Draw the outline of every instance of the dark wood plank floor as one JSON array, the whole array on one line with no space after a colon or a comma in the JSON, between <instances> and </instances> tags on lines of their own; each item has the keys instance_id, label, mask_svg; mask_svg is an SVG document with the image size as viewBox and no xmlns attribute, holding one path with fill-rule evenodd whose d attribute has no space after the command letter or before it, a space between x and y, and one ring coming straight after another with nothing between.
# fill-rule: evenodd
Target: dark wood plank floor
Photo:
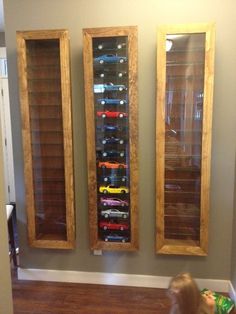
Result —
<instances>
[{"instance_id":1,"label":"dark wood plank floor","mask_svg":"<svg viewBox=\"0 0 236 314\"><path fill-rule=\"evenodd\" d=\"M31 281L16 280L16 276L13 276L13 292L14 314L81 314L118 314L122 313L139 314L168 314L170 306L165 289L127 287L100 285L62 283Z\"/></svg>"},{"instance_id":2,"label":"dark wood plank floor","mask_svg":"<svg viewBox=\"0 0 236 314\"><path fill-rule=\"evenodd\" d=\"M170 303L167 297L165 289L142 288L100 285L65 283L30 281L18 280L16 274L16 270L12 268L12 278L13 296L14 314L127 314L168 314L170 310ZM236 314L235 308L231 313Z\"/></svg>"}]
</instances>

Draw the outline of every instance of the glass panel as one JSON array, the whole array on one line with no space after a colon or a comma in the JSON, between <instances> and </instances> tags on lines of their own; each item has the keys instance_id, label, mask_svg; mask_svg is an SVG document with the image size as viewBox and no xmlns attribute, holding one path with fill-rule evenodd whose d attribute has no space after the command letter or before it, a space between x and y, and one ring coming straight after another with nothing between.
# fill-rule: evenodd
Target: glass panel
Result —
<instances>
[{"instance_id":1,"label":"glass panel","mask_svg":"<svg viewBox=\"0 0 236 314\"><path fill-rule=\"evenodd\" d=\"M97 182L98 198L97 202L98 214L98 236L101 241L118 242L130 242L130 182L129 171L130 167L129 152L129 103L128 92L129 88L128 83L128 40L127 36L122 36L118 37L113 37L93 38L94 85L95 125L96 135Z\"/></svg>"},{"instance_id":2,"label":"glass panel","mask_svg":"<svg viewBox=\"0 0 236 314\"><path fill-rule=\"evenodd\" d=\"M36 239L53 240L67 240L66 227L66 209L65 186L64 156L63 133L62 110L61 91L60 68L60 61L59 40L26 40L27 74L30 123L33 175L35 211L36 235Z\"/></svg>"},{"instance_id":3,"label":"glass panel","mask_svg":"<svg viewBox=\"0 0 236 314\"><path fill-rule=\"evenodd\" d=\"M202 145L201 141L202 133L203 107L204 85L205 34L199 33L193 34L174 34L166 36L166 92L165 115L165 180L164 209L165 239L179 239L200 241L200 213L201 169L201 155Z\"/></svg>"}]
</instances>

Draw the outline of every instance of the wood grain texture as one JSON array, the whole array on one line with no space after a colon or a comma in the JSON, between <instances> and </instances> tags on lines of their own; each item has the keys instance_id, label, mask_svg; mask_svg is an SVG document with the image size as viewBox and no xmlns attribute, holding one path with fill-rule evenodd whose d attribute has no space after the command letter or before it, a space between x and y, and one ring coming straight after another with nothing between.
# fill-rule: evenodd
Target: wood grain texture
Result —
<instances>
[{"instance_id":1,"label":"wood grain texture","mask_svg":"<svg viewBox=\"0 0 236 314\"><path fill-rule=\"evenodd\" d=\"M202 249L207 253L208 251L208 228L209 224L210 188L211 155L212 129L212 121L213 99L214 72L215 41L215 25L211 24L206 26L206 38L205 61L205 67L204 90L204 101L203 105L204 109L203 114L202 147L202 162L201 166L202 174L201 179L202 183L201 190L201 221L200 240Z\"/></svg>"},{"instance_id":2,"label":"wood grain texture","mask_svg":"<svg viewBox=\"0 0 236 314\"><path fill-rule=\"evenodd\" d=\"M57 29L55 30L35 30L29 31L31 30L21 31L17 31L17 37L21 37L25 40L30 40L45 39L59 39L64 33L67 37L68 35L68 31L65 29Z\"/></svg>"},{"instance_id":3,"label":"wood grain texture","mask_svg":"<svg viewBox=\"0 0 236 314\"><path fill-rule=\"evenodd\" d=\"M164 123L165 119L165 96L166 76L165 72L166 66L166 60L165 45L165 32L159 29L158 33L157 42L157 84L156 105L157 103L156 112L156 252L158 252L162 247L164 243L164 166L165 144L164 140L165 138L165 127Z\"/></svg>"},{"instance_id":4,"label":"wood grain texture","mask_svg":"<svg viewBox=\"0 0 236 314\"><path fill-rule=\"evenodd\" d=\"M17 32L17 43L18 65L19 84L20 94L21 111L22 127L23 146L24 156L24 175L26 191L26 201L28 224L28 235L29 245L33 246L35 238L35 210L33 192L33 185L32 162L32 155L31 144L30 129L29 108L28 89L26 67L26 46L24 37L22 32Z\"/></svg>"},{"instance_id":5,"label":"wood grain texture","mask_svg":"<svg viewBox=\"0 0 236 314\"><path fill-rule=\"evenodd\" d=\"M87 34L94 38L99 37L112 37L117 36L115 37L122 36L131 36L131 34L133 34L137 33L137 27L135 26L128 26L124 27L109 27L93 28L89 28L83 29L83 33L86 34Z\"/></svg>"},{"instance_id":6,"label":"wood grain texture","mask_svg":"<svg viewBox=\"0 0 236 314\"><path fill-rule=\"evenodd\" d=\"M31 281L23 280L18 280L14 269L12 272L12 286L13 296L14 314L101 314L165 314L170 313L171 306L166 289L153 288L133 287L118 286L91 284L85 284L50 282ZM236 310L234 309L229 314L235 314ZM223 295L228 296L228 293L219 293Z\"/></svg>"},{"instance_id":7,"label":"wood grain texture","mask_svg":"<svg viewBox=\"0 0 236 314\"><path fill-rule=\"evenodd\" d=\"M137 96L137 27L131 26L129 27L95 28L83 29L84 47L83 51L84 71L85 97L86 118L87 144L87 160L88 174L89 196L89 215L90 237L90 245L91 249L112 250L138 250L138 159L137 154L138 132L138 127L137 123L138 119ZM129 120L130 136L129 140L130 154L130 195L131 237L130 243L110 243L102 241L98 237L97 192L96 161L95 132L95 128L94 124L95 118L94 108L93 79L93 65L92 42L92 38L105 37L116 37L120 36L128 36L128 50L129 94Z\"/></svg>"},{"instance_id":8,"label":"wood grain texture","mask_svg":"<svg viewBox=\"0 0 236 314\"><path fill-rule=\"evenodd\" d=\"M125 31L129 31L128 38L128 49L129 63L128 67L129 79L129 121L130 135L129 139L130 155L130 191L131 195L130 199L131 205L130 204L131 212L131 244L132 248L137 250L139 247L138 230L139 230L138 207L139 202L138 195L139 179L138 164L139 166L138 157L138 94L137 96L138 86L137 68L138 60L138 48L137 27L130 27Z\"/></svg>"},{"instance_id":9,"label":"wood grain texture","mask_svg":"<svg viewBox=\"0 0 236 314\"><path fill-rule=\"evenodd\" d=\"M71 107L70 75L69 66L69 43L68 32L65 30L41 30L37 31L17 31L18 69L19 75L20 98L22 121L22 129L24 160L24 171L26 191L26 202L28 222L28 230L29 244L34 247L45 248L53 248L70 249L74 247L75 243L75 231L74 208L74 191L73 168L72 130ZM61 92L63 131L64 162L65 182L66 189L65 193L66 201L66 239L59 234L56 237L50 234L46 234L40 237L36 237L36 226L35 221L36 211L34 195L33 165L32 160L33 159L30 118L30 105L27 66L26 49L26 44L27 40L51 40L58 39L60 46L60 63L58 73L61 73L59 90ZM39 79L43 79L40 75Z\"/></svg>"},{"instance_id":10,"label":"wood grain texture","mask_svg":"<svg viewBox=\"0 0 236 314\"><path fill-rule=\"evenodd\" d=\"M79 314L90 314L94 313L99 314L109 314L113 313L118 314L157 314L164 314L169 313L170 307L170 302L166 293L166 289L145 288L127 287L103 285L64 283L49 282L29 281L17 280L14 276L12 285L13 289L13 296L14 314Z\"/></svg>"},{"instance_id":11,"label":"wood grain texture","mask_svg":"<svg viewBox=\"0 0 236 314\"><path fill-rule=\"evenodd\" d=\"M73 146L72 139L73 141L72 124L71 99L70 66L69 36L68 31L62 31L60 38L60 47L61 87L62 106L63 126L64 148L64 158L65 180L66 206L67 243L66 244L68 248L74 248L75 244L75 219L74 206L75 208L74 199L74 177L73 154Z\"/></svg>"},{"instance_id":12,"label":"wood grain texture","mask_svg":"<svg viewBox=\"0 0 236 314\"><path fill-rule=\"evenodd\" d=\"M91 249L95 249L98 241L97 228L98 221L97 218L97 194L96 161L95 134L94 117L94 109L93 78L93 66L92 43L92 38L90 33L84 30L83 33L83 50L84 72L85 99L86 126L87 142L87 160L88 182L89 186L88 193L89 221L90 235L90 243Z\"/></svg>"},{"instance_id":13,"label":"wood grain texture","mask_svg":"<svg viewBox=\"0 0 236 314\"><path fill-rule=\"evenodd\" d=\"M163 254L195 255L202 256L207 255L208 247L209 203L210 173L211 149L212 108L213 98L214 62L215 28L215 24L187 24L185 25L167 25L163 26L158 29L157 66L157 97L156 101L157 105L156 128L156 252ZM204 88L203 116L202 139L201 179L201 192L200 215L200 241L176 240L165 239L164 220L164 192L165 176L164 172L165 168L165 105L166 83L166 62L165 39L167 34L190 34L193 33L206 33L205 48Z\"/></svg>"}]
</instances>

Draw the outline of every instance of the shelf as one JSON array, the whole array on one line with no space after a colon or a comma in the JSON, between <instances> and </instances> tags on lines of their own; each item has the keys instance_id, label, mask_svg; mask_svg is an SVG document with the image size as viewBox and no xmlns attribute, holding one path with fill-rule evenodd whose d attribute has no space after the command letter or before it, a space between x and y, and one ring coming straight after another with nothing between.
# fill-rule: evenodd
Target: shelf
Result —
<instances>
[{"instance_id":1,"label":"shelf","mask_svg":"<svg viewBox=\"0 0 236 314\"><path fill-rule=\"evenodd\" d=\"M165 131L166 135L170 135L175 136L178 134L200 134L202 133L202 129L176 129L170 130L168 129Z\"/></svg>"},{"instance_id":2,"label":"shelf","mask_svg":"<svg viewBox=\"0 0 236 314\"><path fill-rule=\"evenodd\" d=\"M186 195L192 195L192 194L200 196L198 195L200 195L200 191L180 191L182 190L173 191L165 190L165 195L168 196L168 194L173 195L173 194L180 195L181 195L181 196L185 194Z\"/></svg>"},{"instance_id":3,"label":"shelf","mask_svg":"<svg viewBox=\"0 0 236 314\"><path fill-rule=\"evenodd\" d=\"M32 103L31 105L30 103L30 108L33 108L34 110L34 107L39 108L45 110L44 106L45 107L48 109L50 109L52 107L56 107L57 109L61 108L60 104L49 104L51 103L45 104L36 104Z\"/></svg>"},{"instance_id":4,"label":"shelf","mask_svg":"<svg viewBox=\"0 0 236 314\"><path fill-rule=\"evenodd\" d=\"M184 95L188 94L192 94L191 95L196 92L200 94L203 93L203 89L199 89L199 86L193 86L196 88L192 89L191 86L188 86L188 88L184 88L184 86L182 89L177 87L176 85L176 89L167 89L166 91L167 95L169 93L183 93ZM201 84L203 82L202 80Z\"/></svg>"},{"instance_id":5,"label":"shelf","mask_svg":"<svg viewBox=\"0 0 236 314\"><path fill-rule=\"evenodd\" d=\"M90 235L91 249L116 250L134 250L138 249L137 226L137 129L137 101L136 97L137 53L137 31L135 27L126 28L84 29L84 50L85 88L87 133L88 142L87 149L88 163ZM128 216L125 221L119 217L106 217L101 214L101 210L123 209L123 206L118 204L123 204ZM106 207L102 201L104 199L110 204Z\"/></svg>"},{"instance_id":6,"label":"shelf","mask_svg":"<svg viewBox=\"0 0 236 314\"><path fill-rule=\"evenodd\" d=\"M34 78L28 77L28 81L30 85L32 83L34 84L38 84L36 83L41 84L43 83L47 84L56 83L60 82L60 77L58 74L58 77L54 77L56 76L50 78L46 77L45 78L41 77L36 77Z\"/></svg>"},{"instance_id":7,"label":"shelf","mask_svg":"<svg viewBox=\"0 0 236 314\"><path fill-rule=\"evenodd\" d=\"M55 136L55 132L57 135L58 133L62 135L63 133L63 131L61 130L46 130L34 129L36 130L31 130L31 133L37 133L39 132L45 135L47 134L51 136L52 135L54 134Z\"/></svg>"},{"instance_id":8,"label":"shelf","mask_svg":"<svg viewBox=\"0 0 236 314\"><path fill-rule=\"evenodd\" d=\"M165 156L166 159L171 159L186 158L201 158L201 155L197 154L198 155L190 154L180 154L182 153L174 154L166 153Z\"/></svg>"},{"instance_id":9,"label":"shelf","mask_svg":"<svg viewBox=\"0 0 236 314\"><path fill-rule=\"evenodd\" d=\"M32 247L62 249L73 249L75 242L74 209L72 131L69 63L69 43L68 32L64 30L53 30L51 31L33 31L17 32L19 79L22 117L26 187L29 243Z\"/></svg>"},{"instance_id":10,"label":"shelf","mask_svg":"<svg viewBox=\"0 0 236 314\"><path fill-rule=\"evenodd\" d=\"M50 115L47 117L46 118L47 113L43 112L44 115L45 113L45 117L41 117L39 113L38 116L39 117L34 117L32 113L31 116L31 122L36 123L44 122L48 122L48 120L51 120L53 122L60 122L61 124L61 120L62 121L60 116L58 117L51 117ZM61 113L59 112L56 114L60 115Z\"/></svg>"},{"instance_id":11,"label":"shelf","mask_svg":"<svg viewBox=\"0 0 236 314\"><path fill-rule=\"evenodd\" d=\"M59 96L61 92L59 88L59 86L57 91L49 91L51 90L45 91L39 91L41 90L37 91L31 90L27 91L30 92L28 93L33 95L31 96L35 95L38 96L36 95L42 94L47 97L47 95L48 95L52 94L51 95L55 94Z\"/></svg>"},{"instance_id":12,"label":"shelf","mask_svg":"<svg viewBox=\"0 0 236 314\"><path fill-rule=\"evenodd\" d=\"M156 140L157 146L156 171L157 179L156 183L157 189L156 204L156 252L162 254L191 255L206 256L208 248L208 225L210 162L210 146L211 136L213 76L214 44L214 25L202 24L198 25L182 25L161 27L158 33L158 49L157 64L158 74ZM172 44L170 51L166 51L166 39L171 40Z\"/></svg>"},{"instance_id":13,"label":"shelf","mask_svg":"<svg viewBox=\"0 0 236 314\"><path fill-rule=\"evenodd\" d=\"M188 48L187 52L190 54L193 53L201 53L205 54L205 48L203 45L202 47ZM182 53L186 54L186 49L174 49L174 48L167 52L169 54L167 55L172 54L177 54L175 53L179 54L178 53L182 54Z\"/></svg>"}]
</instances>

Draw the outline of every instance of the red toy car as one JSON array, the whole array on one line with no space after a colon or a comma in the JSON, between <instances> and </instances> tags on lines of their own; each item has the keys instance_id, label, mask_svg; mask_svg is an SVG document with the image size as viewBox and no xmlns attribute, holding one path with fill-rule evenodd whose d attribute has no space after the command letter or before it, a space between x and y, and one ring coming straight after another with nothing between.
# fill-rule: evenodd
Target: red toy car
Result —
<instances>
[{"instance_id":1,"label":"red toy car","mask_svg":"<svg viewBox=\"0 0 236 314\"><path fill-rule=\"evenodd\" d=\"M107 118L120 118L127 117L128 115L128 114L124 112L110 111L98 111L97 114L98 117Z\"/></svg>"},{"instance_id":2,"label":"red toy car","mask_svg":"<svg viewBox=\"0 0 236 314\"><path fill-rule=\"evenodd\" d=\"M102 228L104 230L127 230L129 229L129 225L125 223L115 223L111 222L101 221L99 224L100 228Z\"/></svg>"}]
</instances>

